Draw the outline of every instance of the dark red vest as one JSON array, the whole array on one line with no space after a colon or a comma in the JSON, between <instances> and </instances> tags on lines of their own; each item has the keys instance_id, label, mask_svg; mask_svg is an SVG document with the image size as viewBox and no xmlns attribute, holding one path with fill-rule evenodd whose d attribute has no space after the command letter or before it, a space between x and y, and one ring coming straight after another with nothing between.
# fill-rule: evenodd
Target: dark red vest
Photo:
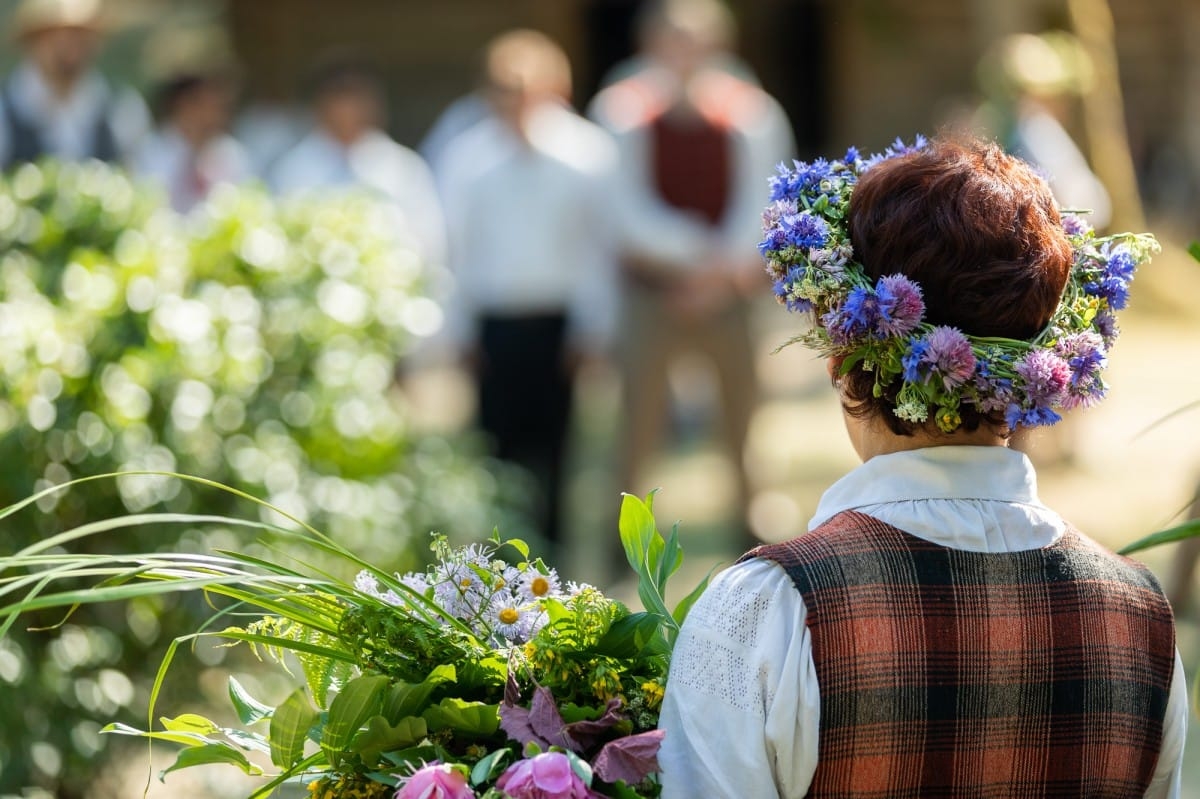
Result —
<instances>
[{"instance_id":1,"label":"dark red vest","mask_svg":"<svg viewBox=\"0 0 1200 799\"><path fill-rule=\"evenodd\" d=\"M1142 797L1157 762L1174 663L1175 643L1171 611L1155 579L1142 564L1111 554L1072 528L1050 548L1008 553L975 553L941 547L861 514L846 511L805 536L748 553L780 563L804 598L820 692L819 760L809 797Z\"/></svg>"}]
</instances>

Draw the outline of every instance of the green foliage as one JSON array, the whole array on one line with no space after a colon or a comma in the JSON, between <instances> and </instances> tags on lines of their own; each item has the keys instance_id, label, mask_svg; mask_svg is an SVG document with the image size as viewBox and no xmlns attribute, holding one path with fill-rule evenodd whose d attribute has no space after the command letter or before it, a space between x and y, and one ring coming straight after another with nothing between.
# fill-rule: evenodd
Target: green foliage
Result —
<instances>
[{"instance_id":1,"label":"green foliage","mask_svg":"<svg viewBox=\"0 0 1200 799\"><path fill-rule=\"evenodd\" d=\"M424 266L396 241L394 217L365 198L278 204L255 189L223 191L189 218L179 217L116 170L94 163L25 165L0 180L0 464L0 505L80 476L135 470L199 474L267 498L299 519L311 521L385 570L410 568L417 558L411 541L433 529L484 529L514 516L520 500L485 466L474 444L419 432L393 379L394 370L441 312L426 295ZM34 784L64 795L80 794L98 768L95 730L120 707L137 708L151 650L163 648L167 629L190 628L202 604L152 593L120 607L90 607L55 632L32 635L13 629L0 643L0 659L16 665L0 672L0 713L19 722L0 730L0 795ZM198 484L155 473L92 483L40 499L41 514L5 531L8 553L85 521L156 508L215 517L239 513L239 497L201 492ZM228 526L199 519L170 530L139 524L82 542L91 551L208 551L228 548L285 563L291 554L238 538ZM32 746L48 747L62 764L55 774L30 769ZM312 675L314 696L345 677L333 671ZM57 626L60 617L31 616L30 626ZM321 571L326 553L309 548L310 565Z\"/></svg>"},{"instance_id":2,"label":"green foliage","mask_svg":"<svg viewBox=\"0 0 1200 799\"><path fill-rule=\"evenodd\" d=\"M635 614L590 586L544 590L554 572L538 561L511 566L498 560L494 547L449 548L443 538L433 541L442 556L424 583L380 573L344 546L306 524L294 531L264 522L225 518L227 526L252 528L264 546L305 555L320 553L332 568L317 571L294 567L233 549L219 554L149 553L106 555L65 553L125 525L195 522L189 514L147 513L91 522L0 559L0 626L38 610L77 612L82 606L203 591L220 619L227 600L253 619L245 625L178 636L169 647L152 690L145 732L114 722L103 730L182 747L168 772L197 765L229 764L249 774L261 774L268 759L275 769L253 796L265 796L290 779L315 780L314 795L339 799L379 794L402 774L435 758L472 774L480 795L493 796L492 782L510 762L540 751L539 740L566 753L580 777L602 796L654 797L658 784L643 771L634 787L602 770L603 751L627 744L652 753L657 746L656 722L669 663L670 643L686 606L666 614L650 609ZM298 659L304 682L276 706L259 699L233 678L227 692L238 719L250 729L228 728L194 712L154 721L156 708L171 700L161 691L180 645L204 636L244 643L279 665ZM637 560L646 595L664 608L661 591L681 561L676 535L659 536L648 502L628 498L622 512L622 538ZM467 625L478 612L466 606L452 612L438 602L462 603L464 597L447 592L474 577L498 590L530 591L521 612L545 613L544 622L509 640L495 627ZM363 569L351 583L335 577L335 563ZM42 494L0 511L0 521L41 500ZM194 487L209 481L176 476ZM480 573L460 570L467 563L480 565ZM480 594L485 603L501 595Z\"/></svg>"}]
</instances>

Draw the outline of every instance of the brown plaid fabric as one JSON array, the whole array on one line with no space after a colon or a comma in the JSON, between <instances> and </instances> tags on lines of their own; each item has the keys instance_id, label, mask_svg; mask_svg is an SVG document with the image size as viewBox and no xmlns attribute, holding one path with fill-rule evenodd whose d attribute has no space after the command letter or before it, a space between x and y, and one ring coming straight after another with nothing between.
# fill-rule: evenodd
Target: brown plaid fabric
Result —
<instances>
[{"instance_id":1,"label":"brown plaid fabric","mask_svg":"<svg viewBox=\"0 0 1200 799\"><path fill-rule=\"evenodd\" d=\"M806 535L781 544L757 548L746 556L772 559L786 569L805 602L821 698L818 766L809 797L1142 797L1157 762L1174 661L1174 630L1170 608L1154 578L1142 565L1110 553L1073 529L1046 549L1006 553L977 553L950 549L920 539L863 514L846 511Z\"/></svg>"}]
</instances>

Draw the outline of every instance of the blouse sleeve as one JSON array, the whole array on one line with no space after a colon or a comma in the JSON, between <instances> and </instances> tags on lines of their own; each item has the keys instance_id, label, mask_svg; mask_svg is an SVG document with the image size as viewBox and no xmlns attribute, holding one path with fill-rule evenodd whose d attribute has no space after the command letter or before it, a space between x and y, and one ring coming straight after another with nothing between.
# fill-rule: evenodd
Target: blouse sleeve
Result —
<instances>
[{"instance_id":1,"label":"blouse sleeve","mask_svg":"<svg viewBox=\"0 0 1200 799\"><path fill-rule=\"evenodd\" d=\"M1177 650L1175 660L1175 668L1164 721L1162 746L1152 783L1144 795L1148 799L1176 799L1181 796L1184 747L1188 715L1188 705L1186 693L1186 680L1182 661Z\"/></svg>"},{"instance_id":2,"label":"blouse sleeve","mask_svg":"<svg viewBox=\"0 0 1200 799\"><path fill-rule=\"evenodd\" d=\"M751 796L769 799L806 793L817 761L819 695L802 599L781 567L766 560L753 560L735 566L718 575L690 612L676 644L659 725L666 731L659 757L663 772L663 799L739 797Z\"/></svg>"}]
</instances>

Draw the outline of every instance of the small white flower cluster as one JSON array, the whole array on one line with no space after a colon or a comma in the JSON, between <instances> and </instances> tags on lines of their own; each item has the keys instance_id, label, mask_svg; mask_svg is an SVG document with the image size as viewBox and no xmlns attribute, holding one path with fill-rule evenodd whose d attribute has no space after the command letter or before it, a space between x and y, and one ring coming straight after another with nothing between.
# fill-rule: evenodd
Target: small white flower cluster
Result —
<instances>
[{"instance_id":1,"label":"small white flower cluster","mask_svg":"<svg viewBox=\"0 0 1200 799\"><path fill-rule=\"evenodd\" d=\"M528 642L547 621L543 600L567 598L579 588L570 584L565 592L556 571L538 560L512 565L495 557L495 548L476 544L453 549L435 544L438 560L427 572L412 572L395 577L401 584L434 603L449 615L467 624L479 638L504 647ZM364 569L355 578L356 589L387 604L398 607L411 607L416 601L381 585L379 578Z\"/></svg>"}]
</instances>

